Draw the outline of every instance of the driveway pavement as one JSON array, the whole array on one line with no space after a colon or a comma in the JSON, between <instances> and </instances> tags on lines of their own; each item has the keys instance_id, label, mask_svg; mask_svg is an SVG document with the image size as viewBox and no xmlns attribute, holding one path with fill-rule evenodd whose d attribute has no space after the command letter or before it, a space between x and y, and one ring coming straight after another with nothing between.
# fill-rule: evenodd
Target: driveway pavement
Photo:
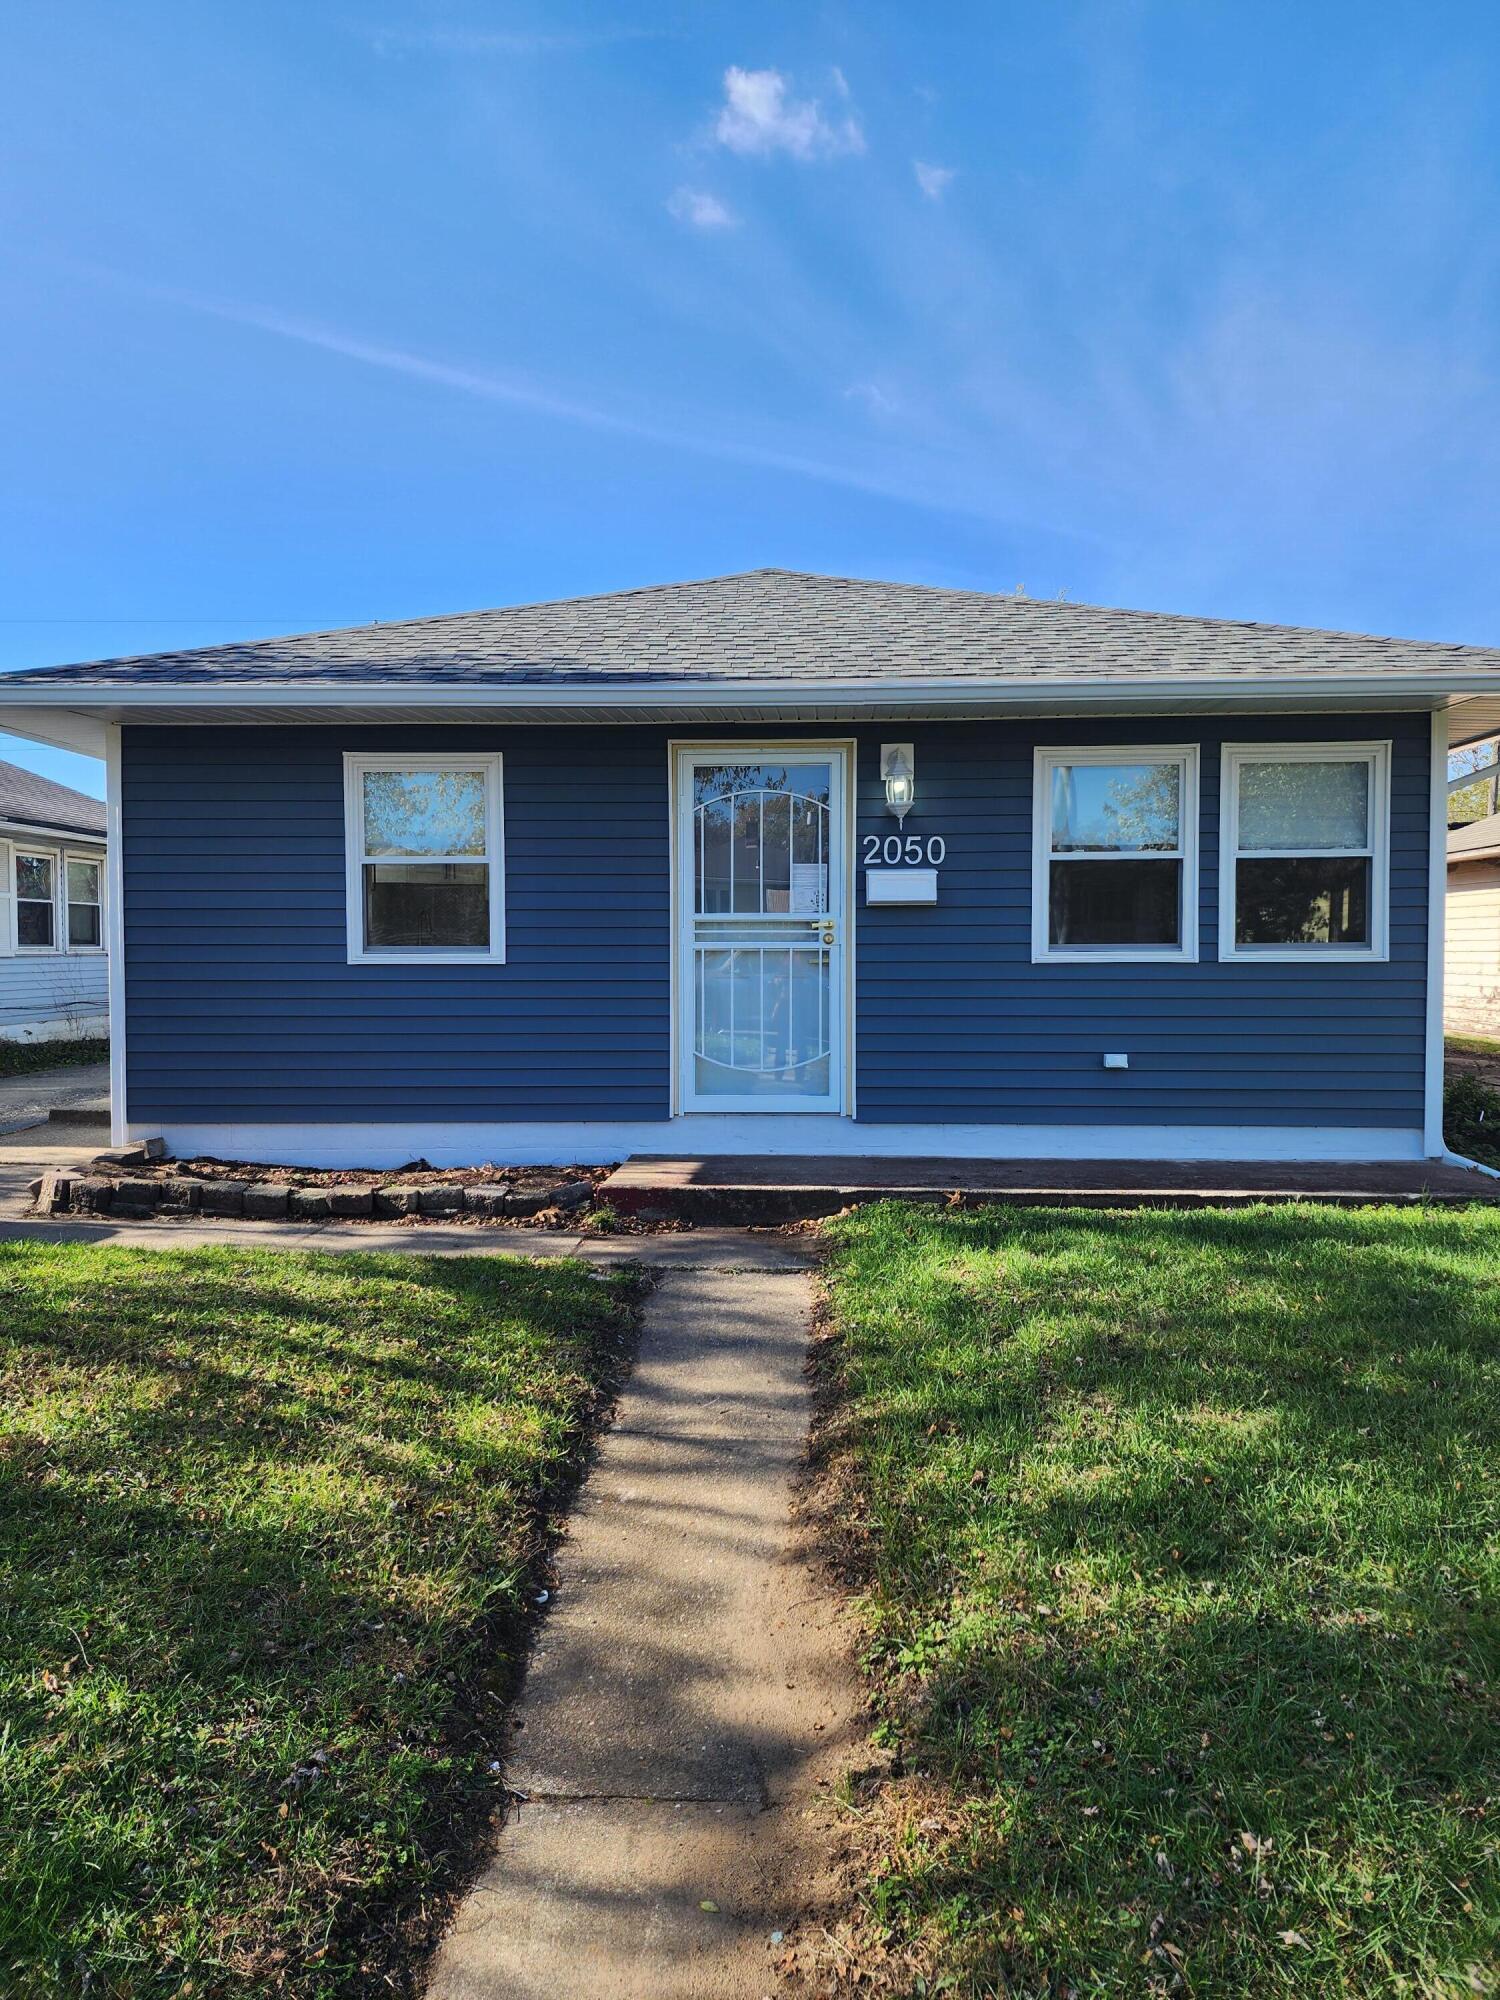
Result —
<instances>
[{"instance_id":1,"label":"driveway pavement","mask_svg":"<svg viewBox=\"0 0 1500 2000\"><path fill-rule=\"evenodd\" d=\"M0 1080L0 1134L9 1134L44 1121L53 1107L74 1107L92 1103L99 1104L102 1119L107 1123L109 1067L107 1062L71 1065Z\"/></svg>"}]
</instances>

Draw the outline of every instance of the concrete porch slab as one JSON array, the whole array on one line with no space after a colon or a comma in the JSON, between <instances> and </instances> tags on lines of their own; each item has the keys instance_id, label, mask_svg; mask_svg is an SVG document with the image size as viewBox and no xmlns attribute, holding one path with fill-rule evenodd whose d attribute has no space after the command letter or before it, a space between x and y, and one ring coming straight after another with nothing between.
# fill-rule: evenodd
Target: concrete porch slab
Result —
<instances>
[{"instance_id":1,"label":"concrete porch slab","mask_svg":"<svg viewBox=\"0 0 1500 2000\"><path fill-rule=\"evenodd\" d=\"M1187 1208L1304 1200L1346 1206L1421 1202L1500 1203L1500 1181L1470 1169L1427 1162L1365 1164L1130 1160L1090 1161L1035 1159L851 1158L808 1156L726 1156L707 1158L634 1155L601 1185L598 1197L623 1213L722 1223L769 1223L830 1215L853 1203L890 1199L942 1204L956 1194L974 1205Z\"/></svg>"}]
</instances>

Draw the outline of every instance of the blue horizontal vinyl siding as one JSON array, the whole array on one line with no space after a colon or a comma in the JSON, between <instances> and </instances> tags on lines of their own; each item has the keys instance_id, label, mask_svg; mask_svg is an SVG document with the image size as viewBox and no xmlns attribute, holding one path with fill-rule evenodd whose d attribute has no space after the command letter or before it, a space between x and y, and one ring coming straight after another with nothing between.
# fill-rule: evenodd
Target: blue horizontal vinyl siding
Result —
<instances>
[{"instance_id":1,"label":"blue horizontal vinyl siding","mask_svg":"<svg viewBox=\"0 0 1500 2000\"><path fill-rule=\"evenodd\" d=\"M1423 1121L1429 724L1427 716L1401 716L1053 721L1020 725L890 725L915 742L917 803L903 830L947 842L937 908L859 908L858 1113L863 1122L1414 1127ZM1220 753L1223 742L1374 741L1392 740L1389 963L1218 962ZM1032 964L1031 959L1032 777L1036 746L1200 745L1198 964ZM888 833L876 742L860 742L859 829ZM1128 1053L1128 1071L1104 1071L1105 1051Z\"/></svg>"},{"instance_id":2,"label":"blue horizontal vinyl siding","mask_svg":"<svg viewBox=\"0 0 1500 2000\"><path fill-rule=\"evenodd\" d=\"M128 1100L132 1121L277 1123L649 1119L667 1116L669 1089L669 910L666 736L633 730L131 729L123 731ZM468 966L350 966L346 960L343 776L344 751L504 751L506 963Z\"/></svg>"},{"instance_id":3,"label":"blue horizontal vinyl siding","mask_svg":"<svg viewBox=\"0 0 1500 2000\"><path fill-rule=\"evenodd\" d=\"M764 734L858 734L858 834L892 832L877 771L881 734L915 742L918 801L903 830L947 842L937 908L856 907L856 1068L857 1114L863 1123L1419 1126L1423 1111L1429 729L1426 716L938 725ZM664 1119L670 1106L668 731L638 728L130 729L123 736L127 1045L131 1119L159 1123ZM1371 740L1393 741L1390 963L1217 963L1220 742ZM1199 743L1201 747L1199 964L1031 964L1031 784L1035 745ZM456 748L505 753L507 963L487 966L348 966L345 955L342 753ZM1102 1071L1105 1050L1129 1052L1128 1072Z\"/></svg>"}]
</instances>

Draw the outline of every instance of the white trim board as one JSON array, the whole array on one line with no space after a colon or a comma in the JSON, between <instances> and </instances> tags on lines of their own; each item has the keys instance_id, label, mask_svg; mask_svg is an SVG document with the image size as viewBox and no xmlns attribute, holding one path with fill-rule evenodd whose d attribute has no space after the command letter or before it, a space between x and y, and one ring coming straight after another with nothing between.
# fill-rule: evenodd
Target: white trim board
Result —
<instances>
[{"instance_id":1,"label":"white trim board","mask_svg":"<svg viewBox=\"0 0 1500 2000\"><path fill-rule=\"evenodd\" d=\"M449 752L345 752L343 758L346 922L346 961L351 966L395 966L502 965L506 960L503 754L497 750L467 754L457 746ZM402 866L438 866L467 861L487 868L489 944L482 948L369 946L365 936L364 867L383 859ZM366 855L363 782L367 772L450 771L473 769L483 773L485 805L485 850L482 856L395 854L386 857Z\"/></svg>"},{"instance_id":2,"label":"white trim board","mask_svg":"<svg viewBox=\"0 0 1500 2000\"><path fill-rule=\"evenodd\" d=\"M1336 739L1289 743L1223 742L1220 752L1219 928L1218 956L1220 964L1369 964L1389 961L1390 800L1392 749L1390 738L1357 743ZM1280 856L1316 858L1370 858L1369 942L1362 945L1327 944L1243 945L1236 940L1237 868L1241 859L1267 859ZM1243 850L1239 846L1239 771L1245 763L1361 762L1368 768L1367 821L1368 843L1357 849L1300 848ZM1441 718L1434 717L1431 730L1435 738Z\"/></svg>"},{"instance_id":3,"label":"white trim board","mask_svg":"<svg viewBox=\"0 0 1500 2000\"><path fill-rule=\"evenodd\" d=\"M1284 679L1238 675L1210 680L1160 677L1102 689L1098 680L1033 682L961 677L947 685L930 681L809 683L753 681L549 688L533 683L499 686L372 683L259 683L236 686L107 683L8 687L0 675L0 707L12 732L93 755L103 755L104 731L112 722L145 721L169 726L384 723L474 725L651 723L719 728L732 723L839 725L906 719L1100 718L1110 716L1245 716L1422 712L1480 701L1483 713L1458 724L1463 742L1493 733L1500 710L1500 674L1460 673L1442 677L1380 674Z\"/></svg>"},{"instance_id":4,"label":"white trim board","mask_svg":"<svg viewBox=\"0 0 1500 2000\"><path fill-rule=\"evenodd\" d=\"M107 975L110 1034L110 1116L112 1145L123 1145L128 1135L124 913L125 908L122 773L122 732L118 723L107 726L105 746L107 830L104 913L107 947Z\"/></svg>"},{"instance_id":5,"label":"white trim board","mask_svg":"<svg viewBox=\"0 0 1500 2000\"><path fill-rule=\"evenodd\" d=\"M1202 817L1199 743L1166 745L1036 746L1033 753L1032 796L1032 922L1031 955L1033 964L1195 964L1199 956L1199 826ZM1052 774L1060 766L1085 767L1152 763L1175 764L1179 770L1178 841L1175 849L1058 850L1053 847ZM1135 860L1177 863L1179 870L1179 936L1172 945L1051 945L1051 864L1080 862L1104 867Z\"/></svg>"},{"instance_id":6,"label":"white trim board","mask_svg":"<svg viewBox=\"0 0 1500 2000\"><path fill-rule=\"evenodd\" d=\"M1445 1158L1444 1117L1445 1055L1444 1030L1447 863L1447 735L1442 714L1433 715L1430 756L1429 863L1426 910L1427 942L1424 1089L1424 1152L1429 1159Z\"/></svg>"},{"instance_id":7,"label":"white trim board","mask_svg":"<svg viewBox=\"0 0 1500 2000\"><path fill-rule=\"evenodd\" d=\"M857 745L853 739L753 738L722 740L671 739L668 744L669 844L671 879L672 973L672 1110L697 1116L853 1114L855 1066L854 913L856 904L854 870ZM830 924L836 932L829 971L828 1005L838 1012L830 1039L830 1089L824 1102L800 1111L797 1099L696 1103L692 1070L692 966L698 929L693 907L692 774L697 765L721 762L824 760L831 762L828 906L823 918L791 921L785 926L787 939L800 938L802 923ZM838 869L833 868L833 834L838 828Z\"/></svg>"},{"instance_id":8,"label":"white trim board","mask_svg":"<svg viewBox=\"0 0 1500 2000\"><path fill-rule=\"evenodd\" d=\"M436 1166L602 1163L639 1152L690 1157L734 1154L835 1156L842 1158L1066 1159L1365 1163L1420 1160L1424 1155L1421 1129L1336 1127L864 1124L832 1114L782 1114L698 1114L669 1120L523 1123L133 1124L130 1137L162 1136L178 1158L201 1156L310 1168L394 1168L420 1156Z\"/></svg>"}]
</instances>

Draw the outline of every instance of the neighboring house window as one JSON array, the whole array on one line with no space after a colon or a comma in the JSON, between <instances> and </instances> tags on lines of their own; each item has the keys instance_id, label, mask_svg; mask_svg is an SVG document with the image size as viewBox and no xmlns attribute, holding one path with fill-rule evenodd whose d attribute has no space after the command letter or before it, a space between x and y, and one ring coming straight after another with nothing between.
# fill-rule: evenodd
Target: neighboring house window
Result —
<instances>
[{"instance_id":1,"label":"neighboring house window","mask_svg":"<svg viewBox=\"0 0 1500 2000\"><path fill-rule=\"evenodd\" d=\"M1033 948L1034 960L1194 960L1197 955L1197 883L1198 755L1196 746L1036 750L1034 778Z\"/></svg>"},{"instance_id":2,"label":"neighboring house window","mask_svg":"<svg viewBox=\"0 0 1500 2000\"><path fill-rule=\"evenodd\" d=\"M68 856L65 862L67 949L83 951L103 948L102 907L102 862L96 858Z\"/></svg>"},{"instance_id":3,"label":"neighboring house window","mask_svg":"<svg viewBox=\"0 0 1500 2000\"><path fill-rule=\"evenodd\" d=\"M1226 745L1223 770L1220 956L1240 959L1305 960L1319 956L1382 959L1387 951L1389 744Z\"/></svg>"},{"instance_id":4,"label":"neighboring house window","mask_svg":"<svg viewBox=\"0 0 1500 2000\"><path fill-rule=\"evenodd\" d=\"M43 853L28 853L17 850L15 859L16 925L17 948L23 950L56 950L56 857Z\"/></svg>"},{"instance_id":5,"label":"neighboring house window","mask_svg":"<svg viewBox=\"0 0 1500 2000\"><path fill-rule=\"evenodd\" d=\"M346 846L349 959L353 962L473 963L503 961L502 760L500 756L350 756L345 757Z\"/></svg>"}]
</instances>

